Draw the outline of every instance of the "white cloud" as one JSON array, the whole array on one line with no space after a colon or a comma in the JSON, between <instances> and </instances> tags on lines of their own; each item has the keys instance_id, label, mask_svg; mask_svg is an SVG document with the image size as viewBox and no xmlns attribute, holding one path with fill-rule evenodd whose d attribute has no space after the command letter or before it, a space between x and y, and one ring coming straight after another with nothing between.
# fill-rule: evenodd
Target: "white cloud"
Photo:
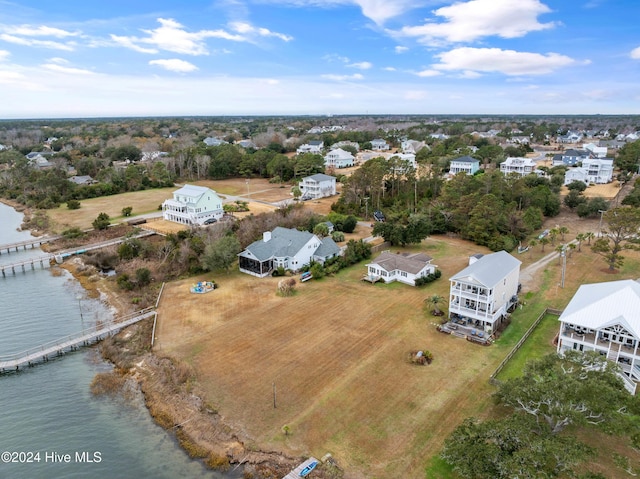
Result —
<instances>
[{"instance_id":1,"label":"white cloud","mask_svg":"<svg viewBox=\"0 0 640 479\"><path fill-rule=\"evenodd\" d=\"M48 60L49 63L61 64L62 65L71 63L69 61L63 58L59 57L53 57Z\"/></svg>"},{"instance_id":2,"label":"white cloud","mask_svg":"<svg viewBox=\"0 0 640 479\"><path fill-rule=\"evenodd\" d=\"M149 61L149 65L156 65L170 71L179 72L183 73L198 70L198 67L189 62L183 60L177 59L160 59L156 60Z\"/></svg>"},{"instance_id":3,"label":"white cloud","mask_svg":"<svg viewBox=\"0 0 640 479\"><path fill-rule=\"evenodd\" d=\"M245 22L235 22L230 24L231 32L222 29L212 30L202 30L195 32L188 32L183 25L172 19L157 18L160 25L157 29L142 29L149 36L145 37L110 35L112 40L119 45L142 53L155 54L160 50L189 55L208 55L209 53L206 43L206 38L215 38L238 42L255 42L257 38L274 37L288 42L293 38L281 33L273 32L265 28L257 27Z\"/></svg>"},{"instance_id":4,"label":"white cloud","mask_svg":"<svg viewBox=\"0 0 640 479\"><path fill-rule=\"evenodd\" d=\"M325 74L321 77L330 80L337 81L364 80L364 76L358 73L351 75Z\"/></svg>"},{"instance_id":5,"label":"white cloud","mask_svg":"<svg viewBox=\"0 0 640 479\"><path fill-rule=\"evenodd\" d=\"M416 100L423 100L427 98L428 98L428 93L424 91L414 90L409 90L404 93L404 98L407 100L415 101Z\"/></svg>"},{"instance_id":6,"label":"white cloud","mask_svg":"<svg viewBox=\"0 0 640 479\"><path fill-rule=\"evenodd\" d=\"M371 68L372 68L373 64L369 62L365 61L363 62L357 62L349 64L346 66L349 67L354 68L362 70L367 70Z\"/></svg>"},{"instance_id":7,"label":"white cloud","mask_svg":"<svg viewBox=\"0 0 640 479\"><path fill-rule=\"evenodd\" d=\"M431 77L438 76L442 75L442 72L437 70L431 69L428 69L420 71L415 74L420 77Z\"/></svg>"},{"instance_id":8,"label":"white cloud","mask_svg":"<svg viewBox=\"0 0 640 479\"><path fill-rule=\"evenodd\" d=\"M399 45L395 47L395 53L400 54L405 52L409 50L409 48L405 46L399 46Z\"/></svg>"},{"instance_id":9,"label":"white cloud","mask_svg":"<svg viewBox=\"0 0 640 479\"><path fill-rule=\"evenodd\" d=\"M573 58L554 53L542 54L492 48L477 48L463 47L436 55L442 62L431 66L435 69L447 71L463 71L467 76L471 72L498 72L507 75L533 75L548 74L558 69L577 63Z\"/></svg>"},{"instance_id":10,"label":"white cloud","mask_svg":"<svg viewBox=\"0 0 640 479\"><path fill-rule=\"evenodd\" d=\"M396 68L394 67L384 67L383 70L386 71L392 72L396 71Z\"/></svg>"},{"instance_id":11,"label":"white cloud","mask_svg":"<svg viewBox=\"0 0 640 479\"><path fill-rule=\"evenodd\" d=\"M444 21L439 22L435 19L429 19L424 25L404 27L397 34L405 36L417 37L423 42L429 44L437 44L443 41L452 42L470 42L487 36L498 36L504 38L512 38L521 37L532 31L538 31L553 28L556 24L552 22L548 23L541 23L536 19L539 15L550 12L549 7L537 0L472 0L465 2L459 2L433 11L433 15Z\"/></svg>"},{"instance_id":12,"label":"white cloud","mask_svg":"<svg viewBox=\"0 0 640 479\"><path fill-rule=\"evenodd\" d=\"M5 50L0 50L0 61L6 60L10 55L10 52Z\"/></svg>"},{"instance_id":13,"label":"white cloud","mask_svg":"<svg viewBox=\"0 0 640 479\"><path fill-rule=\"evenodd\" d=\"M260 27L255 27L249 23L243 22L234 22L230 24L231 29L236 32L245 35L252 36L269 37L273 37L278 38L286 42L293 40L293 37L281 33L273 32L268 29Z\"/></svg>"},{"instance_id":14,"label":"white cloud","mask_svg":"<svg viewBox=\"0 0 640 479\"><path fill-rule=\"evenodd\" d=\"M633 59L640 59L640 47L637 47L630 52L630 57Z\"/></svg>"},{"instance_id":15,"label":"white cloud","mask_svg":"<svg viewBox=\"0 0 640 479\"><path fill-rule=\"evenodd\" d=\"M48 63L42 65L42 69L43 68L47 70L56 72L61 73L76 75L91 75L96 74L89 70L77 68L63 66L59 64L55 63Z\"/></svg>"},{"instance_id":16,"label":"white cloud","mask_svg":"<svg viewBox=\"0 0 640 479\"><path fill-rule=\"evenodd\" d=\"M3 32L14 35L31 37L32 36L45 36L59 38L71 37L80 35L80 32L71 32L57 28L44 26L20 25L22 26L4 26L0 27Z\"/></svg>"},{"instance_id":17,"label":"white cloud","mask_svg":"<svg viewBox=\"0 0 640 479\"><path fill-rule=\"evenodd\" d=\"M73 51L75 48L75 43L71 42L63 43L55 41L45 40L36 40L24 38L4 33L0 35L0 40L15 44L26 46L31 46L62 50L67 51Z\"/></svg>"}]
</instances>

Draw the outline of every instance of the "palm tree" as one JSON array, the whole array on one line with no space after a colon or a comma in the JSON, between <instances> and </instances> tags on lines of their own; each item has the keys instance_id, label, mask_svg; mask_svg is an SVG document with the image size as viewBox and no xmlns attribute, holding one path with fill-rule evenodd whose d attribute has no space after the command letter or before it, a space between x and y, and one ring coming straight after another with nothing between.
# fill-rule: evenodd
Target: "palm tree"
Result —
<instances>
[{"instance_id":1,"label":"palm tree","mask_svg":"<svg viewBox=\"0 0 640 479\"><path fill-rule=\"evenodd\" d=\"M549 232L549 236L552 246L555 246L555 241L559 232L557 228L552 228Z\"/></svg>"},{"instance_id":2,"label":"palm tree","mask_svg":"<svg viewBox=\"0 0 640 479\"><path fill-rule=\"evenodd\" d=\"M568 253L569 251L568 256L571 257L572 251L576 249L576 245L574 243L570 243L567 245Z\"/></svg>"},{"instance_id":3,"label":"palm tree","mask_svg":"<svg viewBox=\"0 0 640 479\"><path fill-rule=\"evenodd\" d=\"M544 237L539 240L539 241L541 245L541 252L545 252L544 251L545 244L546 245L550 243L550 240L546 237Z\"/></svg>"},{"instance_id":4,"label":"palm tree","mask_svg":"<svg viewBox=\"0 0 640 479\"><path fill-rule=\"evenodd\" d=\"M563 244L559 244L555 249L556 252L559 253L559 262L561 261L562 255L565 249L565 245Z\"/></svg>"},{"instance_id":5,"label":"palm tree","mask_svg":"<svg viewBox=\"0 0 640 479\"><path fill-rule=\"evenodd\" d=\"M584 235L588 242L588 245L590 245L590 243L591 239L595 238L595 234L592 232L586 232Z\"/></svg>"},{"instance_id":6,"label":"palm tree","mask_svg":"<svg viewBox=\"0 0 640 479\"><path fill-rule=\"evenodd\" d=\"M579 233L576 235L577 247L577 251L580 252L581 250L581 243L586 239L585 234L581 233Z\"/></svg>"},{"instance_id":7,"label":"palm tree","mask_svg":"<svg viewBox=\"0 0 640 479\"><path fill-rule=\"evenodd\" d=\"M561 241L564 241L565 239L565 233L566 235L569 231L568 227L562 226L558 228L558 232L560 233L561 237Z\"/></svg>"},{"instance_id":8,"label":"palm tree","mask_svg":"<svg viewBox=\"0 0 640 479\"><path fill-rule=\"evenodd\" d=\"M534 239L531 239L528 244L529 248L529 256L531 259L531 254L534 247L538 244L538 240Z\"/></svg>"},{"instance_id":9,"label":"palm tree","mask_svg":"<svg viewBox=\"0 0 640 479\"><path fill-rule=\"evenodd\" d=\"M432 314L432 315L436 316L440 316L444 313L439 309L438 305L443 303L445 301L444 297L443 297L439 295L435 294L424 300L433 307Z\"/></svg>"}]
</instances>

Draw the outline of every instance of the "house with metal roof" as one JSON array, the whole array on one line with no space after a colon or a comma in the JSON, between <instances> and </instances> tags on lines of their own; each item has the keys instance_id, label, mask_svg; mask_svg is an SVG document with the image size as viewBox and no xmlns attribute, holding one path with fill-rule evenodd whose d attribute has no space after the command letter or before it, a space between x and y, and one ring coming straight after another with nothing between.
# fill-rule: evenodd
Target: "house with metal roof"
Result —
<instances>
[{"instance_id":1,"label":"house with metal roof","mask_svg":"<svg viewBox=\"0 0 640 479\"><path fill-rule=\"evenodd\" d=\"M481 329L490 336L498 328L511 309L518 304L519 274L521 262L505 251L500 251L479 257L471 257L469 266L450 278L449 317Z\"/></svg>"},{"instance_id":2,"label":"house with metal roof","mask_svg":"<svg viewBox=\"0 0 640 479\"><path fill-rule=\"evenodd\" d=\"M275 270L282 268L296 272L313 261L323 263L329 259L341 255L342 251L330 237L322 238L308 232L280 227L276 227L272 232L263 232L263 238L249 245L243 252L239 253L239 271L258 277L264 277L269 275Z\"/></svg>"},{"instance_id":3,"label":"house with metal roof","mask_svg":"<svg viewBox=\"0 0 640 479\"><path fill-rule=\"evenodd\" d=\"M351 153L340 148L329 151L324 158L326 168L342 168L354 166L355 158Z\"/></svg>"},{"instance_id":4,"label":"house with metal roof","mask_svg":"<svg viewBox=\"0 0 640 479\"><path fill-rule=\"evenodd\" d=\"M332 196L336 194L336 177L319 173L303 178L299 185L299 187L302 193L302 199L316 199L329 196Z\"/></svg>"},{"instance_id":5,"label":"house with metal roof","mask_svg":"<svg viewBox=\"0 0 640 479\"><path fill-rule=\"evenodd\" d=\"M437 265L431 264L432 258L424 253L393 253L389 251L383 251L377 258L367 265L367 275L364 279L371 282L375 282L381 280L386 283L398 281L415 287L415 280L436 272Z\"/></svg>"},{"instance_id":6,"label":"house with metal roof","mask_svg":"<svg viewBox=\"0 0 640 479\"><path fill-rule=\"evenodd\" d=\"M560 354L567 350L596 351L620 365L622 378L626 388L635 395L637 382L640 381L640 283L630 279L609 282L581 285L559 318L560 326L557 349Z\"/></svg>"},{"instance_id":7,"label":"house with metal roof","mask_svg":"<svg viewBox=\"0 0 640 479\"><path fill-rule=\"evenodd\" d=\"M188 184L173 192L173 198L165 200L162 205L163 217L166 220L187 225L202 225L208 220L212 218L218 220L222 218L223 214L222 201L215 191L209 188L200 186Z\"/></svg>"},{"instance_id":8,"label":"house with metal roof","mask_svg":"<svg viewBox=\"0 0 640 479\"><path fill-rule=\"evenodd\" d=\"M381 139L374 139L370 141L371 145L371 149L375 151L385 151L390 149L390 146L385 140Z\"/></svg>"},{"instance_id":9,"label":"house with metal roof","mask_svg":"<svg viewBox=\"0 0 640 479\"><path fill-rule=\"evenodd\" d=\"M536 163L533 159L529 158L519 157L508 157L504 162L500 163L500 171L504 174L517 173L518 175L525 176L531 173L533 173L536 168Z\"/></svg>"},{"instance_id":10,"label":"house with metal roof","mask_svg":"<svg viewBox=\"0 0 640 479\"><path fill-rule=\"evenodd\" d=\"M469 156L464 156L451 160L449 172L452 176L458 173L464 173L468 175L472 175L478 171L479 171L479 160L476 159Z\"/></svg>"}]
</instances>

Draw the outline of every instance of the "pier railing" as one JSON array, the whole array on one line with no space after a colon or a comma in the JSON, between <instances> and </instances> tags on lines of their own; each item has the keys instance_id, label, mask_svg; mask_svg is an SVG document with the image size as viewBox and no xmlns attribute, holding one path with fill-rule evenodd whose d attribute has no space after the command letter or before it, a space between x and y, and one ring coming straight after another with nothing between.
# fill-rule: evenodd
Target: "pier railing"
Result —
<instances>
[{"instance_id":1,"label":"pier railing","mask_svg":"<svg viewBox=\"0 0 640 479\"><path fill-rule=\"evenodd\" d=\"M98 324L94 327L64 337L49 341L32 348L6 356L0 358L0 372L17 369L22 365L30 365L39 361L47 361L51 355L61 354L68 350L74 349L82 345L92 343L125 327L157 314L154 307L150 307L109 321L103 324Z\"/></svg>"}]
</instances>

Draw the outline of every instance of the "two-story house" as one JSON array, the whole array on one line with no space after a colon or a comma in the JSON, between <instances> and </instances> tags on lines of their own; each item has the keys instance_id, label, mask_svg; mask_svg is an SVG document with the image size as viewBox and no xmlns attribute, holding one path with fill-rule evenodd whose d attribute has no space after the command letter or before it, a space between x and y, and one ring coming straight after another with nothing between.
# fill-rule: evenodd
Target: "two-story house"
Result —
<instances>
[{"instance_id":1,"label":"two-story house","mask_svg":"<svg viewBox=\"0 0 640 479\"><path fill-rule=\"evenodd\" d=\"M620 375L624 381L626 388L635 395L637 382L640 381L640 283L633 280L622 280L609 282L581 285L559 318L560 326L557 349L560 354L567 350L596 351L621 366L622 371Z\"/></svg>"},{"instance_id":2,"label":"two-story house","mask_svg":"<svg viewBox=\"0 0 640 479\"><path fill-rule=\"evenodd\" d=\"M581 150L569 149L562 153L554 155L552 159L552 166L575 166L578 164L591 157L591 152L585 150Z\"/></svg>"},{"instance_id":3,"label":"two-story house","mask_svg":"<svg viewBox=\"0 0 640 479\"><path fill-rule=\"evenodd\" d=\"M529 174L534 172L536 168L536 162L530 158L516 157L508 157L504 162L500 163L500 171L504 174L516 173L522 176L525 176Z\"/></svg>"},{"instance_id":4,"label":"two-story house","mask_svg":"<svg viewBox=\"0 0 640 479\"><path fill-rule=\"evenodd\" d=\"M449 172L452 176L458 173L464 173L468 175L472 175L478 171L479 171L479 160L473 158L469 156L464 156L451 160Z\"/></svg>"},{"instance_id":5,"label":"two-story house","mask_svg":"<svg viewBox=\"0 0 640 479\"><path fill-rule=\"evenodd\" d=\"M300 191L301 189L303 199L314 199L336 195L336 178L332 176L323 174L315 174L310 176L303 178L299 185Z\"/></svg>"},{"instance_id":6,"label":"two-story house","mask_svg":"<svg viewBox=\"0 0 640 479\"><path fill-rule=\"evenodd\" d=\"M316 154L322 154L324 146L324 142L320 140L313 140L306 143L297 148L296 153L299 154L309 153Z\"/></svg>"},{"instance_id":7,"label":"two-story house","mask_svg":"<svg viewBox=\"0 0 640 479\"><path fill-rule=\"evenodd\" d=\"M584 160L581 167L571 168L565 172L565 177L564 184L567 185L574 181L579 181L583 182L587 185L594 183L595 184L603 184L610 183L613 179L613 159L609 158L589 158Z\"/></svg>"},{"instance_id":8,"label":"two-story house","mask_svg":"<svg viewBox=\"0 0 640 479\"><path fill-rule=\"evenodd\" d=\"M374 151L386 151L390 149L390 146L385 140L381 139L374 139L370 142L371 144L371 149Z\"/></svg>"},{"instance_id":9,"label":"two-story house","mask_svg":"<svg viewBox=\"0 0 640 479\"><path fill-rule=\"evenodd\" d=\"M244 273L259 277L264 277L269 275L278 268L282 268L286 270L297 271L314 261L322 263L329 259L341 255L341 250L329 236L321 239L317 236L308 232L280 227L276 227L272 232L263 232L263 238L251 244L242 252L238 254L240 271Z\"/></svg>"},{"instance_id":10,"label":"two-story house","mask_svg":"<svg viewBox=\"0 0 640 479\"><path fill-rule=\"evenodd\" d=\"M187 225L203 225L205 221L213 219L219 220L223 215L222 201L215 191L209 188L195 185L186 185L172 193L174 198L165 200L162 205L163 217L166 220Z\"/></svg>"},{"instance_id":11,"label":"two-story house","mask_svg":"<svg viewBox=\"0 0 640 479\"><path fill-rule=\"evenodd\" d=\"M478 259L471 257L469 266L450 278L449 318L466 320L467 324L480 328L490 335L497 329L511 308L518 304L519 274L521 262L505 251L500 251L495 253L482 256Z\"/></svg>"},{"instance_id":12,"label":"two-story house","mask_svg":"<svg viewBox=\"0 0 640 479\"><path fill-rule=\"evenodd\" d=\"M324 158L326 168L344 168L354 166L355 158L351 153L340 148L337 148L327 153Z\"/></svg>"}]
</instances>

